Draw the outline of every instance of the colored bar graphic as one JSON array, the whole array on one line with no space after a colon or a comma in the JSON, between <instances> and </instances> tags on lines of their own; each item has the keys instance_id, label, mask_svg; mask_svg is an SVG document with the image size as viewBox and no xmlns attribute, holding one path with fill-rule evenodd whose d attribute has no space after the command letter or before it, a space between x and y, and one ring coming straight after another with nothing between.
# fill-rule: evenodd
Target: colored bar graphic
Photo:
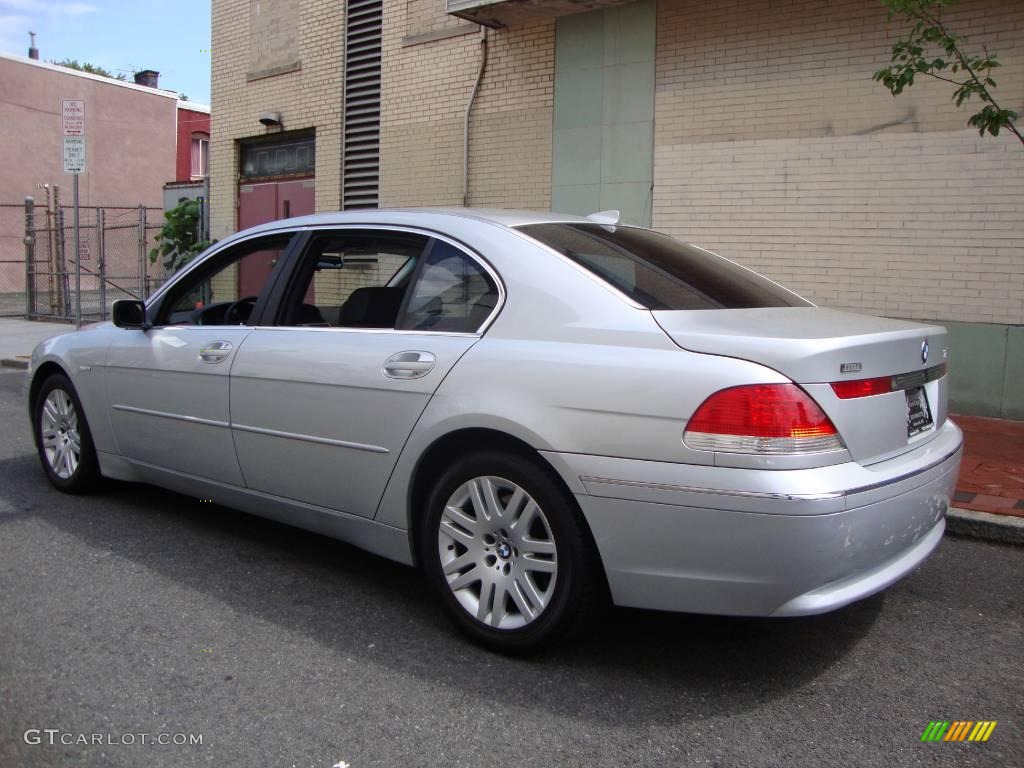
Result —
<instances>
[{"instance_id":1,"label":"colored bar graphic","mask_svg":"<svg viewBox=\"0 0 1024 768\"><path fill-rule=\"evenodd\" d=\"M931 742L931 741L940 741L946 732L950 725L950 721L931 721L921 737L921 741Z\"/></svg>"},{"instance_id":2,"label":"colored bar graphic","mask_svg":"<svg viewBox=\"0 0 1024 768\"><path fill-rule=\"evenodd\" d=\"M969 721L955 721L949 731L944 741L962 741L965 735L967 730L973 723Z\"/></svg>"},{"instance_id":3,"label":"colored bar graphic","mask_svg":"<svg viewBox=\"0 0 1024 768\"><path fill-rule=\"evenodd\" d=\"M956 742L968 741L973 742L983 742L988 741L998 721L930 721L921 736L921 742L935 742L939 741Z\"/></svg>"}]
</instances>

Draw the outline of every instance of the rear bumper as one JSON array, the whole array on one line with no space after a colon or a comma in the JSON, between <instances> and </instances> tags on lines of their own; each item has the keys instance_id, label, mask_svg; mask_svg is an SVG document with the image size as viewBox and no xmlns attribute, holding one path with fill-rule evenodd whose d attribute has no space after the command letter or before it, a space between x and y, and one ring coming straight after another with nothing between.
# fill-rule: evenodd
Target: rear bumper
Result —
<instances>
[{"instance_id":1,"label":"rear bumper","mask_svg":"<svg viewBox=\"0 0 1024 768\"><path fill-rule=\"evenodd\" d=\"M707 467L567 454L546 454L574 491L594 535L616 604L653 609L735 615L794 616L827 612L883 590L922 563L940 542L961 459L962 434L949 420L932 442L892 460L866 467L853 463L807 470L771 471Z\"/></svg>"}]
</instances>

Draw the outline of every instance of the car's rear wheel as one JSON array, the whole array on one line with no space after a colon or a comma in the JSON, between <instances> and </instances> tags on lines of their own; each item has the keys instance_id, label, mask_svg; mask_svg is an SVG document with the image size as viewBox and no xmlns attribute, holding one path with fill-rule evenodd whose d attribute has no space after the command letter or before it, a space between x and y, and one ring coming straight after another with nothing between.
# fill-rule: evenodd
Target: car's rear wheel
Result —
<instances>
[{"instance_id":1,"label":"car's rear wheel","mask_svg":"<svg viewBox=\"0 0 1024 768\"><path fill-rule=\"evenodd\" d=\"M80 493L94 486L99 478L98 464L91 436L80 401L69 379L65 375L54 373L45 380L36 397L33 422L36 445L44 469L52 484L61 491L72 493Z\"/></svg>"},{"instance_id":2,"label":"car's rear wheel","mask_svg":"<svg viewBox=\"0 0 1024 768\"><path fill-rule=\"evenodd\" d=\"M602 581L598 556L573 499L543 467L521 455L483 452L460 459L435 483L420 532L419 551L421 562L434 589L451 618L468 636L492 649L510 653L531 651L583 626L600 603Z\"/></svg>"}]
</instances>

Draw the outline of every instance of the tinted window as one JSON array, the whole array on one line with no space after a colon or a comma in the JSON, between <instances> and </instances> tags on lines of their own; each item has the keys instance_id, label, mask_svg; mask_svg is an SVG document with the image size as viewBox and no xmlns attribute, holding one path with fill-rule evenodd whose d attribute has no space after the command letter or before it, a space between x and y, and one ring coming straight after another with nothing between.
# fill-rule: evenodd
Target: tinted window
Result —
<instances>
[{"instance_id":1,"label":"tinted window","mask_svg":"<svg viewBox=\"0 0 1024 768\"><path fill-rule=\"evenodd\" d=\"M282 309L280 324L294 326L368 328L394 328L413 270L430 240L425 236L401 232L352 230L319 233L313 236L304 254L295 280L289 290Z\"/></svg>"},{"instance_id":2,"label":"tinted window","mask_svg":"<svg viewBox=\"0 0 1024 768\"><path fill-rule=\"evenodd\" d=\"M498 304L498 292L495 283L482 267L462 251L446 242L435 240L427 255L423 268L414 286L401 327L406 330L421 330L455 332L476 332Z\"/></svg>"},{"instance_id":3,"label":"tinted window","mask_svg":"<svg viewBox=\"0 0 1024 768\"><path fill-rule=\"evenodd\" d=\"M809 306L808 302L764 278L727 260L680 242L666 235L639 228L593 224L557 223L522 226L520 230L584 267L642 305L653 310L684 310L797 306Z\"/></svg>"}]
</instances>

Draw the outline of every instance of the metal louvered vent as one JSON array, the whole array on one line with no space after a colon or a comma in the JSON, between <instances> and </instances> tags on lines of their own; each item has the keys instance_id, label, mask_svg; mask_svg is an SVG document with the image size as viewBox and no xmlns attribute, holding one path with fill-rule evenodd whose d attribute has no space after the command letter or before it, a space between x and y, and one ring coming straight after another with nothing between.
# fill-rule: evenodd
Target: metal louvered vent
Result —
<instances>
[{"instance_id":1,"label":"metal louvered vent","mask_svg":"<svg viewBox=\"0 0 1024 768\"><path fill-rule=\"evenodd\" d=\"M342 209L375 208L379 203L380 133L382 36L382 0L347 0L346 26L342 205Z\"/></svg>"}]
</instances>

